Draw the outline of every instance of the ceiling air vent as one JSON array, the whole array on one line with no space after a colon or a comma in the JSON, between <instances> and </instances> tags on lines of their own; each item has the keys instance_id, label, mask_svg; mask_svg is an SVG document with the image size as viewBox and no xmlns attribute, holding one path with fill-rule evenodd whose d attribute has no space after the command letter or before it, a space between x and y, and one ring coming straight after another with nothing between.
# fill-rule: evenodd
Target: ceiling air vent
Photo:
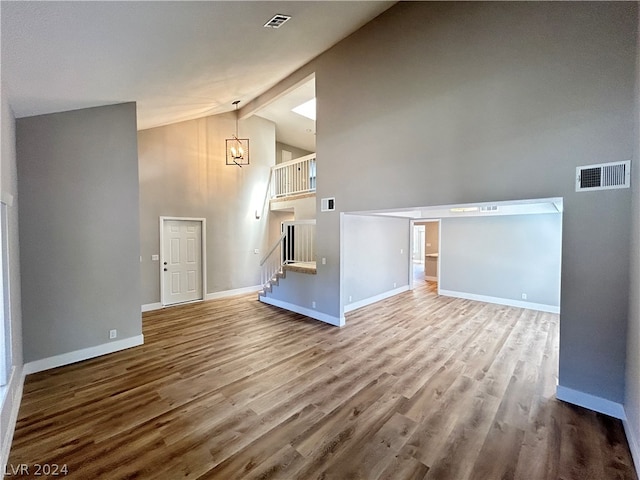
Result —
<instances>
[{"instance_id":1,"label":"ceiling air vent","mask_svg":"<svg viewBox=\"0 0 640 480\"><path fill-rule=\"evenodd\" d=\"M279 28L291 18L291 16L287 15L279 14L275 14L266 24L265 22L264 27L271 28Z\"/></svg>"},{"instance_id":2,"label":"ceiling air vent","mask_svg":"<svg viewBox=\"0 0 640 480\"><path fill-rule=\"evenodd\" d=\"M599 164L577 167L576 172L576 192L612 189L629 188L630 184L630 161L624 161L612 163Z\"/></svg>"}]
</instances>

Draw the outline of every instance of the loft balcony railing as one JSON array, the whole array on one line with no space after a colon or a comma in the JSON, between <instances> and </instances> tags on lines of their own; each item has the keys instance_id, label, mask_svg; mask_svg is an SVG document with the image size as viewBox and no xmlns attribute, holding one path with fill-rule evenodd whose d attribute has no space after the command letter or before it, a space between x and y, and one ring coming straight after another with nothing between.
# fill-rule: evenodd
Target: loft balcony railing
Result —
<instances>
[{"instance_id":1,"label":"loft balcony railing","mask_svg":"<svg viewBox=\"0 0 640 480\"><path fill-rule=\"evenodd\" d=\"M316 188L316 153L310 155L276 165L272 168L270 190L271 198L279 198L307 193L315 192Z\"/></svg>"}]
</instances>

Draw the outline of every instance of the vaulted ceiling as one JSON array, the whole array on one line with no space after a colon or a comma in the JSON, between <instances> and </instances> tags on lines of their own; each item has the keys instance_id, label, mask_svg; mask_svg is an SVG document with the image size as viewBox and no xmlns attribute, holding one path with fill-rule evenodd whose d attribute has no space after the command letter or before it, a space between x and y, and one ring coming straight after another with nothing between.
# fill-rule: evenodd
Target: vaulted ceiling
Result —
<instances>
[{"instance_id":1,"label":"vaulted ceiling","mask_svg":"<svg viewBox=\"0 0 640 480\"><path fill-rule=\"evenodd\" d=\"M219 1L132 1L41 2L4 0L0 3L2 52L1 65L2 84L16 117L21 117L136 100L138 107L138 128L143 129L229 111L234 100L248 102L336 43L353 32L391 6L394 2L362 1L293 1L289 2ZM262 27L275 14L291 15L291 19L278 29Z\"/></svg>"}]
</instances>

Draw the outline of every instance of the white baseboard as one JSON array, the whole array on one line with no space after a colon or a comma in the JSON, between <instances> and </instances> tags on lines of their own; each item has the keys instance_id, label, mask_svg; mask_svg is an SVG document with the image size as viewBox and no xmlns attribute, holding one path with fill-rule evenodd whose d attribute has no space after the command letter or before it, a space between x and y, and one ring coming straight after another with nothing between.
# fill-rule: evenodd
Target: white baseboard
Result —
<instances>
[{"instance_id":1,"label":"white baseboard","mask_svg":"<svg viewBox=\"0 0 640 480\"><path fill-rule=\"evenodd\" d=\"M204 299L205 301L219 299L228 297L257 292L264 287L260 285L255 285L253 286L245 287L229 290L217 292L209 293L206 294ZM143 304L141 307L142 313L161 309L165 307L161 302L155 302L157 303ZM195 303L193 302L185 302L188 303ZM171 306L176 306L174 305L168 305Z\"/></svg>"},{"instance_id":2,"label":"white baseboard","mask_svg":"<svg viewBox=\"0 0 640 480\"><path fill-rule=\"evenodd\" d=\"M24 377L23 369L14 367L12 370L9 380L6 386L7 390L5 397L2 403L2 411L6 407L10 408L8 423L1 439L2 443L0 449L0 465L5 466L8 461L20 405L21 404L25 375ZM6 402L12 402L9 404Z\"/></svg>"},{"instance_id":3,"label":"white baseboard","mask_svg":"<svg viewBox=\"0 0 640 480\"><path fill-rule=\"evenodd\" d=\"M540 311L559 314L560 312L560 307L552 305L542 304L524 301L508 299L483 295L440 289L438 293L439 295L472 300L514 307Z\"/></svg>"},{"instance_id":4,"label":"white baseboard","mask_svg":"<svg viewBox=\"0 0 640 480\"><path fill-rule=\"evenodd\" d=\"M159 302L155 302L157 303L143 304L141 308L142 313L161 309L163 308L162 304Z\"/></svg>"},{"instance_id":5,"label":"white baseboard","mask_svg":"<svg viewBox=\"0 0 640 480\"><path fill-rule=\"evenodd\" d=\"M336 317L311 309L276 299L266 296L262 296L260 299L261 302L301 314L309 317L332 325L341 327L345 325L345 321L344 317Z\"/></svg>"},{"instance_id":6,"label":"white baseboard","mask_svg":"<svg viewBox=\"0 0 640 480\"><path fill-rule=\"evenodd\" d=\"M626 418L623 420L623 424L627 439L634 463L635 467L637 473L640 474L640 438L637 437L636 434Z\"/></svg>"},{"instance_id":7,"label":"white baseboard","mask_svg":"<svg viewBox=\"0 0 640 480\"><path fill-rule=\"evenodd\" d=\"M206 294L205 300L211 300L223 298L245 294L250 293L256 293L264 287L261 284L252 286L223 291L211 293Z\"/></svg>"},{"instance_id":8,"label":"white baseboard","mask_svg":"<svg viewBox=\"0 0 640 480\"><path fill-rule=\"evenodd\" d=\"M430 281L438 281L438 277L436 276L424 276L425 280Z\"/></svg>"},{"instance_id":9,"label":"white baseboard","mask_svg":"<svg viewBox=\"0 0 640 480\"><path fill-rule=\"evenodd\" d=\"M556 387L556 398L563 401L582 407L625 421L626 417L623 405L600 397L559 385Z\"/></svg>"},{"instance_id":10,"label":"white baseboard","mask_svg":"<svg viewBox=\"0 0 640 480\"><path fill-rule=\"evenodd\" d=\"M144 336L141 334L136 336L107 343L42 359L25 364L23 369L24 375L26 375L70 364L89 359L141 345L144 343Z\"/></svg>"},{"instance_id":11,"label":"white baseboard","mask_svg":"<svg viewBox=\"0 0 640 480\"><path fill-rule=\"evenodd\" d=\"M405 292L409 290L409 285L407 285L370 297L365 299L354 302L344 306L344 312L347 313L352 311L374 303L388 298L399 294Z\"/></svg>"}]
</instances>

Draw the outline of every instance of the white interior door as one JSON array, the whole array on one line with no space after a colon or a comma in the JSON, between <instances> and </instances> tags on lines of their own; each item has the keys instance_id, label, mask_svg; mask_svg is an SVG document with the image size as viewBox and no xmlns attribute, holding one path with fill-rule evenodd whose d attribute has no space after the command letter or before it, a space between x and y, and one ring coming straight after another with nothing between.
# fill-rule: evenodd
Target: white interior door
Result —
<instances>
[{"instance_id":1,"label":"white interior door","mask_svg":"<svg viewBox=\"0 0 640 480\"><path fill-rule=\"evenodd\" d=\"M202 232L203 222L196 220L163 219L162 224L163 241L162 250L163 254L161 263L162 287L162 305L170 305L203 299L203 271Z\"/></svg>"}]
</instances>

